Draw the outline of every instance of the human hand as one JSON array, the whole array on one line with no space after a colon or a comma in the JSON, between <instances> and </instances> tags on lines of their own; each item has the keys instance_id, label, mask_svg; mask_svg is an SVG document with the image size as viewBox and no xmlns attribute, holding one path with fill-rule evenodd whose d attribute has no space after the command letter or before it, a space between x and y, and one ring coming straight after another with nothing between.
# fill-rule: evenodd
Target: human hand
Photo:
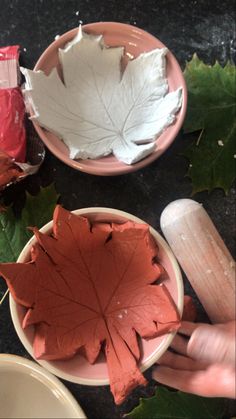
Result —
<instances>
[{"instance_id":1,"label":"human hand","mask_svg":"<svg viewBox=\"0 0 236 419\"><path fill-rule=\"evenodd\" d=\"M174 339L171 346L176 353L168 351L157 361L159 365L153 371L153 378L160 383L177 389L186 392L206 397L223 397L236 398L235 379L235 335L236 321L214 325L183 322L181 327Z\"/></svg>"}]
</instances>

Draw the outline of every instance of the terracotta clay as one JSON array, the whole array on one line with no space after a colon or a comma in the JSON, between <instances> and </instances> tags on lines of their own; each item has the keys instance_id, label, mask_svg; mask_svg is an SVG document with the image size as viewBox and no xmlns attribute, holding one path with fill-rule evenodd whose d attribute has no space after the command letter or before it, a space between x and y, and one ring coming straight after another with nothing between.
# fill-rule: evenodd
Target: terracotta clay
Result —
<instances>
[{"instance_id":1,"label":"terracotta clay","mask_svg":"<svg viewBox=\"0 0 236 419\"><path fill-rule=\"evenodd\" d=\"M17 302L29 308L22 324L23 328L35 324L34 353L36 358L50 360L71 358L80 349L90 363L95 363L104 342L111 389L117 404L121 403L133 388L146 382L138 367L140 352L138 341L138 335L144 338L150 338L179 329L180 323L179 314L166 286L153 284L163 272L163 268L157 264L155 259L158 253L158 248L149 232L149 227L145 224L139 224L129 221L121 225L117 224L97 223L91 226L87 218L76 216L58 206L54 213L53 236L45 235L34 229L38 242L32 250L33 259L30 263L4 264L0 265L0 270Z\"/></svg>"}]
</instances>

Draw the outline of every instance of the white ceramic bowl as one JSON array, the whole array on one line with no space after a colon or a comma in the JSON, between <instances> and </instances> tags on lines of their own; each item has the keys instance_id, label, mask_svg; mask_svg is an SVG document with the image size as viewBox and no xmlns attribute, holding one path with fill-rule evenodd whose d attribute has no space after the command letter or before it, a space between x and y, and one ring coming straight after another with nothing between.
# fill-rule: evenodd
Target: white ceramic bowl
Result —
<instances>
[{"instance_id":1,"label":"white ceramic bowl","mask_svg":"<svg viewBox=\"0 0 236 419\"><path fill-rule=\"evenodd\" d=\"M109 384L108 374L105 356L101 354L96 362L92 365L82 356L78 354L72 358L62 361L47 361L37 360L40 364L54 374L66 380L80 384L91 385L105 385ZM175 258L165 240L151 227L150 231L157 243L159 248L159 261L168 273L168 278L165 283L181 315L183 307L183 284L180 270ZM140 370L144 371L154 364L161 355L166 351L174 337L175 333L171 333L149 340L141 339L141 351ZM111 222L122 223L129 220L139 223L145 223L142 220L128 213L114 209L106 208L84 208L73 212L78 215L86 216L90 221L105 222ZM13 298L10 295L10 306L12 319L17 333L22 343L33 358L33 345L34 327L32 326L22 329L22 322L26 312L25 308L14 302ZM22 251L17 262L26 262L30 260L30 251L31 247L35 242L35 238L31 238ZM42 233L50 234L52 230L52 220L41 229Z\"/></svg>"},{"instance_id":2,"label":"white ceramic bowl","mask_svg":"<svg viewBox=\"0 0 236 419\"><path fill-rule=\"evenodd\" d=\"M86 418L85 414L67 389L58 379L42 368L33 362L18 356L5 354L0 354L0 418L67 418Z\"/></svg>"}]
</instances>

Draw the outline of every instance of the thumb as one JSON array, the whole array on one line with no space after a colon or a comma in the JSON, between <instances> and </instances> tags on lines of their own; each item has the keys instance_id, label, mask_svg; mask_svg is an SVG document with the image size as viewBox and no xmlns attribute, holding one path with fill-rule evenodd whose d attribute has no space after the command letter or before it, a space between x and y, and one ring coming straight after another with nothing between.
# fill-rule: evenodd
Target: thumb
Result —
<instances>
[{"instance_id":1,"label":"thumb","mask_svg":"<svg viewBox=\"0 0 236 419\"><path fill-rule=\"evenodd\" d=\"M191 358L207 362L211 364L214 363L222 363L234 365L235 359L235 338L234 334L224 330L223 327L214 326L210 325L199 325L192 334L188 343L187 349L187 353Z\"/></svg>"}]
</instances>

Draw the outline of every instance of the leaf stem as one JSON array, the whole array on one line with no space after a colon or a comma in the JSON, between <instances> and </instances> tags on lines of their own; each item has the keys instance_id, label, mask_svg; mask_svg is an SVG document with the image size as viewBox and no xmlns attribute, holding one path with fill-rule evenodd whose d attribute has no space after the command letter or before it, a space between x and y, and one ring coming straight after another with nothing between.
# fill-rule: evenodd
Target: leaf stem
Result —
<instances>
[{"instance_id":1,"label":"leaf stem","mask_svg":"<svg viewBox=\"0 0 236 419\"><path fill-rule=\"evenodd\" d=\"M202 129L200 134L197 140L196 145L197 146L199 146L200 141L202 137L204 130L205 129Z\"/></svg>"}]
</instances>

